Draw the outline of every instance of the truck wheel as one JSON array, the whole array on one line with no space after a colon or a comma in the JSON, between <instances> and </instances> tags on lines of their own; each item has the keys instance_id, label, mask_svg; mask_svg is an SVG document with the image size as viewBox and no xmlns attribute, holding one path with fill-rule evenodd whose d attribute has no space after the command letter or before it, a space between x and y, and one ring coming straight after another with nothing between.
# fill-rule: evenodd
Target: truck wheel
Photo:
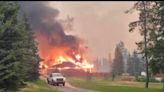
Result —
<instances>
[{"instance_id":1,"label":"truck wheel","mask_svg":"<svg viewBox=\"0 0 164 92\"><path fill-rule=\"evenodd\" d=\"M63 86L65 86L65 83L63 83Z\"/></svg>"},{"instance_id":2,"label":"truck wheel","mask_svg":"<svg viewBox=\"0 0 164 92\"><path fill-rule=\"evenodd\" d=\"M51 82L51 85L54 85L54 82Z\"/></svg>"},{"instance_id":3,"label":"truck wheel","mask_svg":"<svg viewBox=\"0 0 164 92\"><path fill-rule=\"evenodd\" d=\"M48 79L47 78L47 83L50 84Z\"/></svg>"},{"instance_id":4,"label":"truck wheel","mask_svg":"<svg viewBox=\"0 0 164 92\"><path fill-rule=\"evenodd\" d=\"M60 86L58 85L60 84L56 83L57 86Z\"/></svg>"},{"instance_id":5,"label":"truck wheel","mask_svg":"<svg viewBox=\"0 0 164 92\"><path fill-rule=\"evenodd\" d=\"M52 85L52 82L49 81L49 84Z\"/></svg>"}]
</instances>

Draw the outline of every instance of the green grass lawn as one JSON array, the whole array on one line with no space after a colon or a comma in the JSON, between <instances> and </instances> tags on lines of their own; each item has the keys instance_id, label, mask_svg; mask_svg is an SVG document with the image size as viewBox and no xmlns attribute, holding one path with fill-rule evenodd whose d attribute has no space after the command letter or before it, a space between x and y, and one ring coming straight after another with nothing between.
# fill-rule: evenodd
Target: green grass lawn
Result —
<instances>
[{"instance_id":1,"label":"green grass lawn","mask_svg":"<svg viewBox=\"0 0 164 92\"><path fill-rule=\"evenodd\" d=\"M162 87L162 84L158 83L152 83L151 82L150 87L149 89L145 89L144 87L144 83L140 82L128 82L118 81L114 81L99 79L95 78L89 81L85 80L87 79L81 78L67 78L67 79L69 82L70 83L75 86L78 87L84 88L87 89L94 90L100 92L163 92L161 91Z\"/></svg>"},{"instance_id":2,"label":"green grass lawn","mask_svg":"<svg viewBox=\"0 0 164 92\"><path fill-rule=\"evenodd\" d=\"M21 89L21 90L17 92L61 92L57 90L57 89L49 87L46 82L41 80L38 80L34 82L28 82L26 87Z\"/></svg>"}]
</instances>

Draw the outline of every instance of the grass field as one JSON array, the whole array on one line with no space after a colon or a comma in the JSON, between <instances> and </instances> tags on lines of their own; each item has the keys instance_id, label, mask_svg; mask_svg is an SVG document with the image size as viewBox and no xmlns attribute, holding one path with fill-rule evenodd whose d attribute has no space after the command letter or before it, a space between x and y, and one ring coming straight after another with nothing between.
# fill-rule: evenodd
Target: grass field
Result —
<instances>
[{"instance_id":1,"label":"grass field","mask_svg":"<svg viewBox=\"0 0 164 92\"><path fill-rule=\"evenodd\" d=\"M78 87L84 88L87 89L94 90L100 92L164 92L160 89L162 89L162 84L158 83L150 83L150 87L149 89L145 89L144 87L144 83L142 82L128 82L118 81L114 81L99 79L95 78L89 81L85 80L87 79L81 78L67 78L69 82L70 83L75 86Z\"/></svg>"},{"instance_id":2,"label":"grass field","mask_svg":"<svg viewBox=\"0 0 164 92\"><path fill-rule=\"evenodd\" d=\"M41 80L38 80L34 82L28 82L26 87L22 89L19 91L17 92L61 92L56 89L49 87L46 82L45 82Z\"/></svg>"}]
</instances>

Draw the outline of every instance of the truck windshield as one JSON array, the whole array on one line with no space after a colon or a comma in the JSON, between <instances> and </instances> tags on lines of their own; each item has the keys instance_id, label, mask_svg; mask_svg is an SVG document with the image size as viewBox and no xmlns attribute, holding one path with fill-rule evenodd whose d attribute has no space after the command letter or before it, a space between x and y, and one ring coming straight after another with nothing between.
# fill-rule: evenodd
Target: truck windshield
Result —
<instances>
[{"instance_id":1,"label":"truck windshield","mask_svg":"<svg viewBox=\"0 0 164 92\"><path fill-rule=\"evenodd\" d=\"M54 76L63 76L59 73L55 73L57 74L51 74Z\"/></svg>"}]
</instances>

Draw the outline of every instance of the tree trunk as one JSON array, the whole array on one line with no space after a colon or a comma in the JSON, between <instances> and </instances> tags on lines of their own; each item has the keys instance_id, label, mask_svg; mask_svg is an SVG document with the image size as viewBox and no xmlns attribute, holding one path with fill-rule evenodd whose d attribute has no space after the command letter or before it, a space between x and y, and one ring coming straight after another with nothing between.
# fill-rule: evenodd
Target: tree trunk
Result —
<instances>
[{"instance_id":1,"label":"tree trunk","mask_svg":"<svg viewBox=\"0 0 164 92\"><path fill-rule=\"evenodd\" d=\"M146 69L146 79L145 88L148 88L149 86L149 76L148 63L147 50L147 38L146 40L147 34L147 32L146 25L147 27L146 22L146 6L144 0L143 2L145 15L144 13L145 16L144 21L144 40L145 44L144 42L145 47L144 51L145 49L145 55Z\"/></svg>"},{"instance_id":2,"label":"tree trunk","mask_svg":"<svg viewBox=\"0 0 164 92\"><path fill-rule=\"evenodd\" d=\"M163 77L162 82L163 86L162 89L164 92L164 79Z\"/></svg>"}]
</instances>

